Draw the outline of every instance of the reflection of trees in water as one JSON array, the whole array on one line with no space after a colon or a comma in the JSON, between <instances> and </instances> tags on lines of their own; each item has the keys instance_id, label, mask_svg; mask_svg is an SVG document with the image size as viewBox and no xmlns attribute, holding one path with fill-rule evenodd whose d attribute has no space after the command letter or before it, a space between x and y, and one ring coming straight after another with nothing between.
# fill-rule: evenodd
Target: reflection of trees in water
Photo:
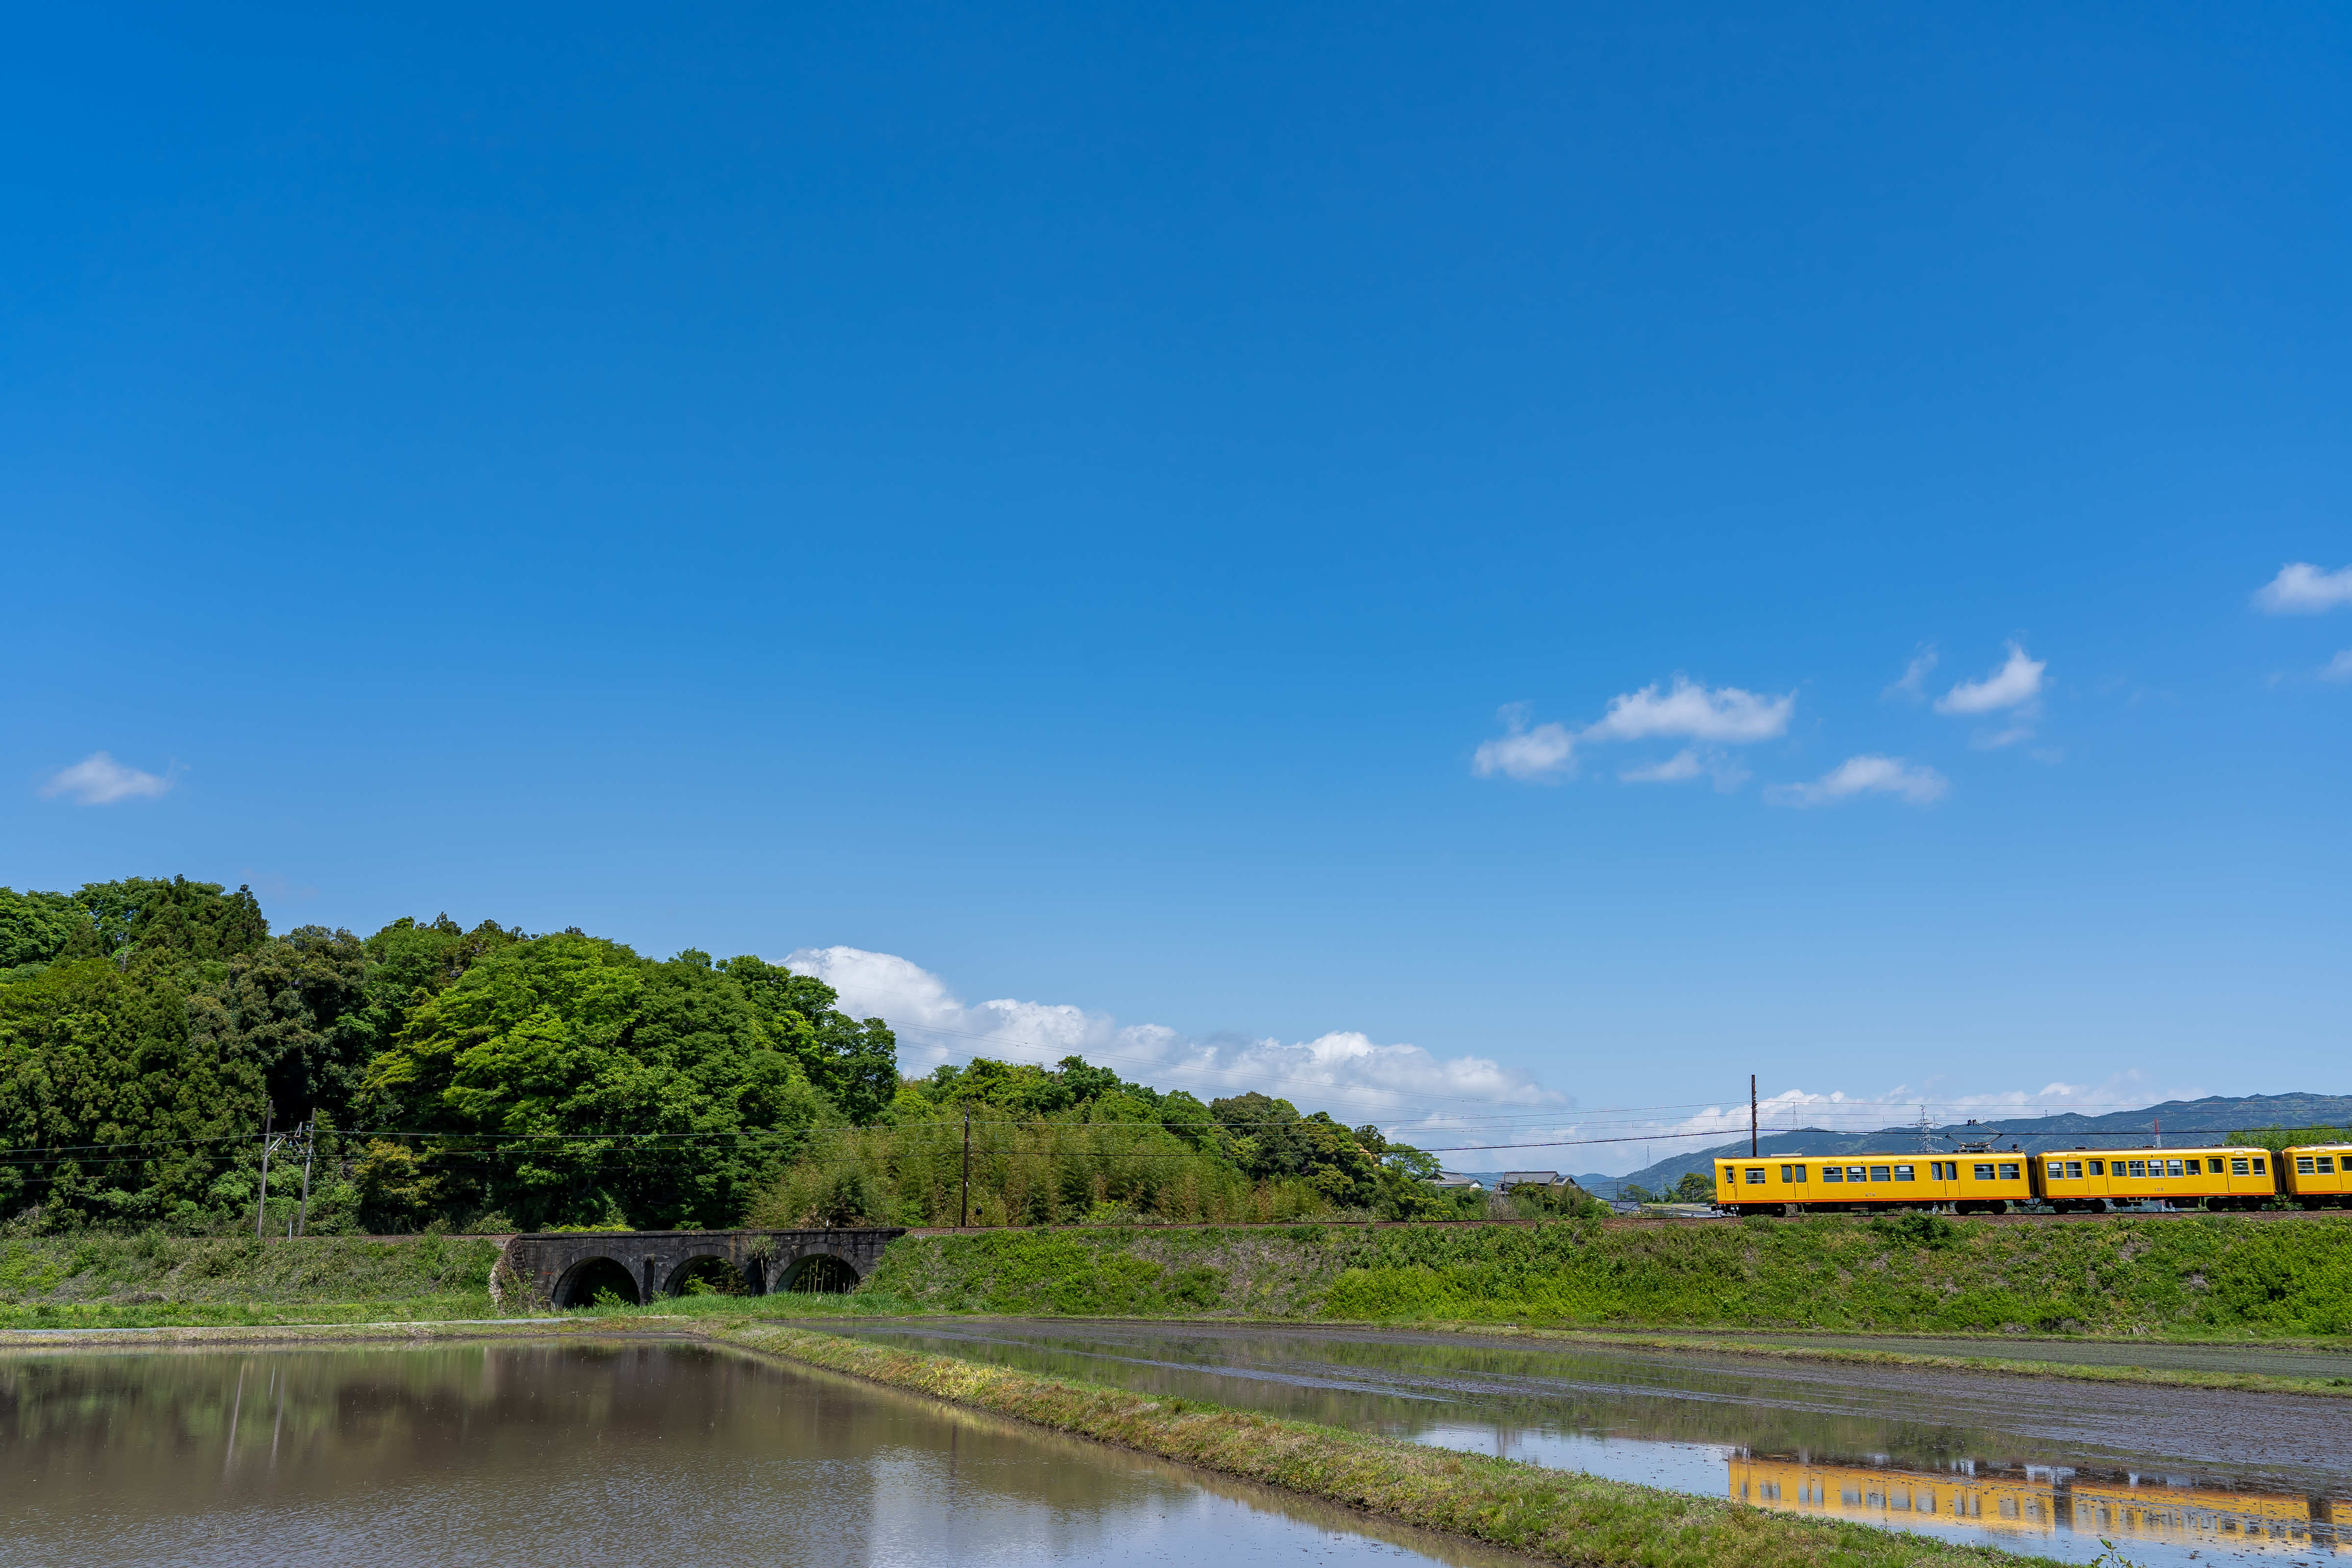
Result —
<instances>
[{"instance_id":1,"label":"reflection of trees in water","mask_svg":"<svg viewBox=\"0 0 2352 1568\"><path fill-rule=\"evenodd\" d=\"M326 1501L465 1471L468 1484L515 1489L518 1507L545 1494L550 1467L569 1474L568 1452L593 1450L605 1469L637 1451L666 1466L745 1458L816 1478L853 1463L912 1465L990 1498L1085 1513L1190 1490L1079 1449L1034 1463L1040 1436L914 1398L701 1347L613 1342L289 1352L47 1355L0 1360L0 1447L19 1496L41 1487L52 1510L140 1509L153 1516L197 1513L245 1494ZM884 1506L830 1487L826 1505Z\"/></svg>"}]
</instances>

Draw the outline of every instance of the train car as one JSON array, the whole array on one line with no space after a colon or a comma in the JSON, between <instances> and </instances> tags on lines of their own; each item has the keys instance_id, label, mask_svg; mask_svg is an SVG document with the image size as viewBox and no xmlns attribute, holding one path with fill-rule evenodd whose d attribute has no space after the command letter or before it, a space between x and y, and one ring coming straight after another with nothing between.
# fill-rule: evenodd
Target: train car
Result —
<instances>
[{"instance_id":1,"label":"train car","mask_svg":"<svg viewBox=\"0 0 2352 1568\"><path fill-rule=\"evenodd\" d=\"M2032 1157L2034 1194L2062 1212L2102 1212L2117 1204L2159 1201L2179 1204L2203 1203L2209 1209L2260 1208L2277 1194L2280 1162L2260 1148L2226 1146L2184 1149L2111 1149L2044 1152Z\"/></svg>"},{"instance_id":2,"label":"train car","mask_svg":"<svg viewBox=\"0 0 2352 1568\"><path fill-rule=\"evenodd\" d=\"M1867 1153L1835 1157L1767 1157L1716 1161L1717 1206L1744 1215L1793 1215L1810 1212L1870 1212L1949 1207L1956 1213L2000 1213L2032 1199L2031 1157L2013 1152L1957 1154Z\"/></svg>"},{"instance_id":3,"label":"train car","mask_svg":"<svg viewBox=\"0 0 2352 1568\"><path fill-rule=\"evenodd\" d=\"M2277 1159L2283 1191L2308 1209L2352 1205L2352 1143L2288 1146Z\"/></svg>"}]
</instances>

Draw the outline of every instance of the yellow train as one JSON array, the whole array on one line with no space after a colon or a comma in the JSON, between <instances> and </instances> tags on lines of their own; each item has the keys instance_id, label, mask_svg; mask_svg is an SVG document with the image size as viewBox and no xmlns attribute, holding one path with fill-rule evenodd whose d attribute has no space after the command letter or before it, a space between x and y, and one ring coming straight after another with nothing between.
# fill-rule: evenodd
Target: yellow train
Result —
<instances>
[{"instance_id":1,"label":"yellow train","mask_svg":"<svg viewBox=\"0 0 2352 1568\"><path fill-rule=\"evenodd\" d=\"M1716 1161L1716 1202L1720 1208L1745 1215L1919 1210L1999 1214L2027 1204L2045 1204L2063 1213L2101 1213L2116 1205L2150 1202L2221 1210L2261 1208L2284 1195L2308 1209L2352 1205L2352 1144L2294 1145L2274 1155L2267 1150L2237 1146L2054 1151L2029 1154L2019 1150L1758 1157Z\"/></svg>"}]
</instances>

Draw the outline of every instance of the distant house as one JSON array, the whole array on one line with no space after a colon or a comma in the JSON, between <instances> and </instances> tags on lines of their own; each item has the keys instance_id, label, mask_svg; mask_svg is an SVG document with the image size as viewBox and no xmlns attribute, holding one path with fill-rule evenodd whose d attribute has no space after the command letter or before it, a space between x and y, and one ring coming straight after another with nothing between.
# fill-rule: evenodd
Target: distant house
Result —
<instances>
[{"instance_id":1,"label":"distant house","mask_svg":"<svg viewBox=\"0 0 2352 1568\"><path fill-rule=\"evenodd\" d=\"M1550 1171L1514 1171L1504 1173L1496 1184L1498 1192L1523 1185L1555 1186L1560 1184L1559 1173Z\"/></svg>"},{"instance_id":2,"label":"distant house","mask_svg":"<svg viewBox=\"0 0 2352 1568\"><path fill-rule=\"evenodd\" d=\"M1484 1191L1483 1184L1473 1177L1460 1173L1441 1171L1433 1185L1442 1190Z\"/></svg>"}]
</instances>

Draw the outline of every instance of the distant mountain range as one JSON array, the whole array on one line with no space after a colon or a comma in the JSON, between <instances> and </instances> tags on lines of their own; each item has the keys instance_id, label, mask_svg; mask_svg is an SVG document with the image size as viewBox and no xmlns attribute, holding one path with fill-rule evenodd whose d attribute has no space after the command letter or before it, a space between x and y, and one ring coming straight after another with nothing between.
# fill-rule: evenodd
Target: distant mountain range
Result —
<instances>
[{"instance_id":1,"label":"distant mountain range","mask_svg":"<svg viewBox=\"0 0 2352 1568\"><path fill-rule=\"evenodd\" d=\"M2120 1147L2147 1145L2159 1123L2164 1140L2174 1146L2219 1142L2230 1132L2275 1127L2352 1126L2352 1096L2286 1095L2174 1100L2145 1109L2093 1117L2076 1113L1970 1121L1937 1127L1925 1136L1916 1125L1860 1131L1808 1129L1764 1135L1759 1153L1814 1156L1948 1148L1956 1143L1997 1140L2003 1149L2014 1145L2029 1152L2061 1147ZM1573 1179L1598 1196L1615 1197L1623 1185L1638 1184L1654 1193L1673 1187L1687 1171L1711 1176L1716 1159L1748 1157L1750 1144L1744 1134L1733 1141L1669 1157L1622 1177L1583 1173Z\"/></svg>"}]
</instances>

